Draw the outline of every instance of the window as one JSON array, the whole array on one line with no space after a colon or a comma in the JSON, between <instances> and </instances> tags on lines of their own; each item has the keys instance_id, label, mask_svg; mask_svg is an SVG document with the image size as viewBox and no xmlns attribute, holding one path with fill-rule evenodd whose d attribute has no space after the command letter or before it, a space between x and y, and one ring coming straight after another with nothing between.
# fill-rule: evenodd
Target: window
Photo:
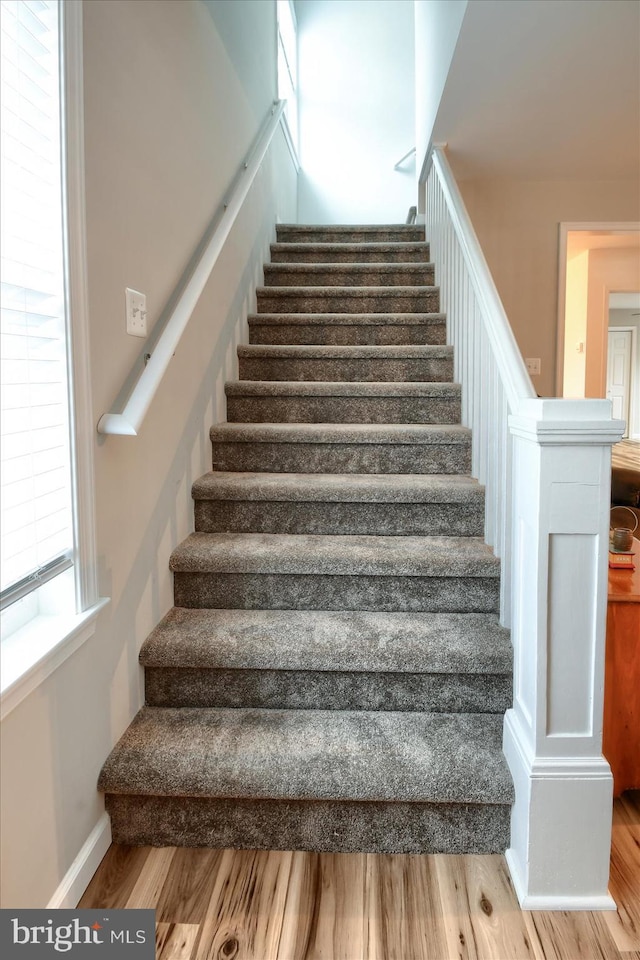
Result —
<instances>
[{"instance_id":1,"label":"window","mask_svg":"<svg viewBox=\"0 0 640 960\"><path fill-rule=\"evenodd\" d=\"M89 627L103 603L98 601L95 581L92 448L95 433L90 401L85 307L84 184L82 129L81 2L74 0L1 0L1 228L2 448L1 507L2 705L3 715L94 630ZM20 688L19 698L4 695Z\"/></svg>"},{"instance_id":2,"label":"window","mask_svg":"<svg viewBox=\"0 0 640 960\"><path fill-rule=\"evenodd\" d=\"M63 245L63 202L61 176L58 0L2 0L1 103L2 202L1 207L2 254L0 272L2 357L1 536L0 596L4 609L32 591L35 586L72 565L73 547ZM34 608L34 602L20 605L25 619Z\"/></svg>"},{"instance_id":3,"label":"window","mask_svg":"<svg viewBox=\"0 0 640 960\"><path fill-rule=\"evenodd\" d=\"M291 0L277 0L278 40L278 97L287 101L285 115L294 147L298 150L298 113L297 90L297 28L295 14Z\"/></svg>"}]
</instances>

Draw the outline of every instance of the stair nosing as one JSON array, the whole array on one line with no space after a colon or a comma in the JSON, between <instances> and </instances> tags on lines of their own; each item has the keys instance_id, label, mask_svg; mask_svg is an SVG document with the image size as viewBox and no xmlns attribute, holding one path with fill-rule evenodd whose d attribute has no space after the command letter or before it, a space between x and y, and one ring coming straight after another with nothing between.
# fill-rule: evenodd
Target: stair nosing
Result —
<instances>
[{"instance_id":1,"label":"stair nosing","mask_svg":"<svg viewBox=\"0 0 640 960\"><path fill-rule=\"evenodd\" d=\"M238 358L255 358L260 357L269 358L280 357L285 358L336 359L451 359L453 355L453 346L444 344L406 344L398 345L376 344L357 345L311 344L242 344L237 347Z\"/></svg>"},{"instance_id":2,"label":"stair nosing","mask_svg":"<svg viewBox=\"0 0 640 960\"><path fill-rule=\"evenodd\" d=\"M459 424L446 425L434 424L384 424L284 423L231 423L223 422L210 427L210 437L215 442L260 443L369 444L400 445L433 444L469 446L471 442L471 430Z\"/></svg>"},{"instance_id":3,"label":"stair nosing","mask_svg":"<svg viewBox=\"0 0 640 960\"><path fill-rule=\"evenodd\" d=\"M427 240L409 240L407 241L349 241L345 242L333 241L313 241L305 243L298 243L294 241L276 241L270 245L270 251L275 252L286 252L286 250L293 250L303 252L310 250L317 250L354 251L363 249L383 252L388 249L395 250L407 250L412 248L422 250L428 248L429 244Z\"/></svg>"},{"instance_id":4,"label":"stair nosing","mask_svg":"<svg viewBox=\"0 0 640 960\"><path fill-rule=\"evenodd\" d=\"M480 537L443 537L367 535L243 533L216 533L196 532L191 534L171 552L169 567L175 573L183 574L204 573L228 573L320 576L480 578L499 578L500 562Z\"/></svg>"},{"instance_id":5,"label":"stair nosing","mask_svg":"<svg viewBox=\"0 0 640 960\"><path fill-rule=\"evenodd\" d=\"M305 295L309 297L326 295L345 297L350 294L356 298L364 298L368 296L377 296L389 298L396 296L413 296L421 294L431 294L440 291L439 285L418 284L414 285L400 284L387 286L371 285L360 285L356 286L344 285L308 285L257 286L256 291L257 296L270 296Z\"/></svg>"},{"instance_id":6,"label":"stair nosing","mask_svg":"<svg viewBox=\"0 0 640 960\"><path fill-rule=\"evenodd\" d=\"M461 399L461 384L447 381L322 381L252 380L235 380L224 383L226 397L310 397L375 399L380 398L411 399L427 398L432 399Z\"/></svg>"},{"instance_id":7,"label":"stair nosing","mask_svg":"<svg viewBox=\"0 0 640 960\"><path fill-rule=\"evenodd\" d=\"M257 670L368 673L427 673L484 676L508 676L512 673L513 655L508 629L501 627L495 614L420 614L355 611L255 610L229 610L173 607L142 644L138 660L143 666L169 670L182 668L249 671ZM178 632L183 643L175 643Z\"/></svg>"},{"instance_id":8,"label":"stair nosing","mask_svg":"<svg viewBox=\"0 0 640 960\"><path fill-rule=\"evenodd\" d=\"M420 474L332 474L260 473L253 471L210 471L192 484L192 497L198 500L207 500L346 503L448 503L482 504L485 494L484 487L468 475Z\"/></svg>"},{"instance_id":9,"label":"stair nosing","mask_svg":"<svg viewBox=\"0 0 640 960\"><path fill-rule=\"evenodd\" d=\"M306 313L266 312L248 314L249 325L256 324L262 325L279 324L285 325L292 324L324 324L365 325L369 324L380 325L408 324L426 325L446 322L446 314L440 312L422 313L407 312L375 313Z\"/></svg>"},{"instance_id":10,"label":"stair nosing","mask_svg":"<svg viewBox=\"0 0 640 960\"><path fill-rule=\"evenodd\" d=\"M140 710L102 768L98 788L108 793L129 793L144 795L230 797L259 799L352 800L368 802L481 803L495 805L513 802L513 788L501 749L502 717L490 714L460 714L231 708L197 708L144 707ZM476 765L475 777L464 777L465 762Z\"/></svg>"}]
</instances>

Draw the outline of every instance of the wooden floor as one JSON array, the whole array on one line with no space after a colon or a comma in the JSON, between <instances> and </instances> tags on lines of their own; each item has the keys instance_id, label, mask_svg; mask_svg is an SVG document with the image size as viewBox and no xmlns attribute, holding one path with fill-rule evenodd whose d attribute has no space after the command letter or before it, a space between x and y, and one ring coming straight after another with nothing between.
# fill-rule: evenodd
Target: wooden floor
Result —
<instances>
[{"instance_id":1,"label":"wooden floor","mask_svg":"<svg viewBox=\"0 0 640 960\"><path fill-rule=\"evenodd\" d=\"M617 467L623 467L635 469L640 469L640 441L628 440L623 440L612 446L612 466Z\"/></svg>"},{"instance_id":2,"label":"wooden floor","mask_svg":"<svg viewBox=\"0 0 640 960\"><path fill-rule=\"evenodd\" d=\"M78 906L85 908L156 908L158 960L370 960L453 960L467 958L499 960L590 960L594 958L640 960L640 791L628 793L615 802L610 887L618 912L584 913L520 912L502 856L430 856L304 853L197 849L111 847Z\"/></svg>"}]
</instances>

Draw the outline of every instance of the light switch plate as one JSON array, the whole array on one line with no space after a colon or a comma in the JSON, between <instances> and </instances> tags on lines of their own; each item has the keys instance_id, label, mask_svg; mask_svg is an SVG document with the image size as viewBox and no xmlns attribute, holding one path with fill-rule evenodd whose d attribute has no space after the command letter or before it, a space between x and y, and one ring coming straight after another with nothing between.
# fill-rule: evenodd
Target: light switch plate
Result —
<instances>
[{"instance_id":1,"label":"light switch plate","mask_svg":"<svg viewBox=\"0 0 640 960\"><path fill-rule=\"evenodd\" d=\"M525 362L527 370L530 375L539 375L541 371L541 362L540 358L525 358Z\"/></svg>"},{"instance_id":2,"label":"light switch plate","mask_svg":"<svg viewBox=\"0 0 640 960\"><path fill-rule=\"evenodd\" d=\"M130 335L143 338L147 336L147 319L146 296L138 291L134 290L130 288L126 288L125 292L126 304L126 332Z\"/></svg>"}]
</instances>

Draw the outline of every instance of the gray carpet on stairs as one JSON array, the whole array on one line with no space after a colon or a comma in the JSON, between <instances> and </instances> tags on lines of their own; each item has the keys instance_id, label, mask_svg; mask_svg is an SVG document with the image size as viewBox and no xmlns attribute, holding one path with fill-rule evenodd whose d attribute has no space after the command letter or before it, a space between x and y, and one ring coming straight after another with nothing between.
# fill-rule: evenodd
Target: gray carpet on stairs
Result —
<instances>
[{"instance_id":1,"label":"gray carpet on stairs","mask_svg":"<svg viewBox=\"0 0 640 960\"><path fill-rule=\"evenodd\" d=\"M483 541L484 489L470 477L472 436L461 424L461 388L453 382L453 351L446 344L446 322L423 228L413 225L324 226L279 224L249 326L250 344L238 348L239 380L226 384L228 422L211 426L212 470L193 484L196 531L172 552L175 604L140 649L148 700L108 757L99 776L116 843L341 851L494 853L507 847L513 787L501 748L503 716L511 701L512 652L509 634L498 622L500 563Z\"/></svg>"}]
</instances>

